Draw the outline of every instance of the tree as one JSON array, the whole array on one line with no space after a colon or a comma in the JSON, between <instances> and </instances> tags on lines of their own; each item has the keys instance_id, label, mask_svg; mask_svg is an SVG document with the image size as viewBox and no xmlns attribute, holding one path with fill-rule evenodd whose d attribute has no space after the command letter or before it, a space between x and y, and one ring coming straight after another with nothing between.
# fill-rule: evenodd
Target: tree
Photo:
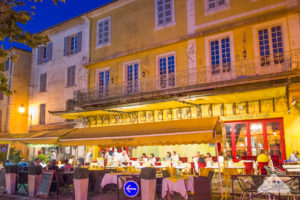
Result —
<instances>
[{"instance_id":1,"label":"tree","mask_svg":"<svg viewBox=\"0 0 300 200\"><path fill-rule=\"evenodd\" d=\"M24 8L27 2L32 0L0 0L0 41L7 39L11 42L16 42L27 45L32 48L36 48L38 45L47 43L49 40L48 36L39 33L37 34L33 34L27 31L23 30L22 25L26 25L28 21L33 19L35 7L33 5L29 10ZM14 56L11 51L5 50L2 45L0 48L0 91L4 92L7 95L11 94L11 91L9 91L8 83L7 79L4 74L5 66L5 61L7 60L8 56L12 62L15 62L17 58L15 54ZM57 5L57 0L53 0L54 4ZM34 0L36 2L43 0ZM66 0L58 0L63 2Z\"/></svg>"}]
</instances>

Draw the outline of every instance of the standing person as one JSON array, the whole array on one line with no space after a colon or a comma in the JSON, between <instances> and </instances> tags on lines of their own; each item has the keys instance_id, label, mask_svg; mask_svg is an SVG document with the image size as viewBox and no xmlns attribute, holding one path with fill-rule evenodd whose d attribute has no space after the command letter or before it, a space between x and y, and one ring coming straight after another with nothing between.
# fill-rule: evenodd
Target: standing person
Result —
<instances>
[{"instance_id":1,"label":"standing person","mask_svg":"<svg viewBox=\"0 0 300 200\"><path fill-rule=\"evenodd\" d=\"M166 161L172 161L172 159L171 152L167 152L167 154L165 158L163 159Z\"/></svg>"},{"instance_id":2,"label":"standing person","mask_svg":"<svg viewBox=\"0 0 300 200\"><path fill-rule=\"evenodd\" d=\"M177 153L175 152L177 151L173 151L172 158L172 162L178 162L179 161L179 157Z\"/></svg>"},{"instance_id":3,"label":"standing person","mask_svg":"<svg viewBox=\"0 0 300 200\"><path fill-rule=\"evenodd\" d=\"M72 155L68 162L70 163L68 164L71 164L73 166L77 165L76 164L75 156L73 155Z\"/></svg>"},{"instance_id":4,"label":"standing person","mask_svg":"<svg viewBox=\"0 0 300 200\"><path fill-rule=\"evenodd\" d=\"M110 149L106 152L105 157L107 161L107 166L111 166L113 163L113 157L114 153L112 148L108 148Z\"/></svg>"},{"instance_id":5,"label":"standing person","mask_svg":"<svg viewBox=\"0 0 300 200\"><path fill-rule=\"evenodd\" d=\"M297 156L299 155L298 151L292 151L294 152L290 155L289 160L291 162L296 162L300 161L300 158Z\"/></svg>"},{"instance_id":6,"label":"standing person","mask_svg":"<svg viewBox=\"0 0 300 200\"><path fill-rule=\"evenodd\" d=\"M114 149L113 158L113 165L115 166L119 165L120 158L120 154L118 153L117 148Z\"/></svg>"},{"instance_id":7,"label":"standing person","mask_svg":"<svg viewBox=\"0 0 300 200\"><path fill-rule=\"evenodd\" d=\"M50 156L50 160L56 162L57 158L57 155L55 151L53 150L52 149Z\"/></svg>"},{"instance_id":8,"label":"standing person","mask_svg":"<svg viewBox=\"0 0 300 200\"><path fill-rule=\"evenodd\" d=\"M123 150L120 156L119 163L123 165L127 165L127 162L129 162L129 158L126 151L124 150Z\"/></svg>"},{"instance_id":9,"label":"standing person","mask_svg":"<svg viewBox=\"0 0 300 200\"><path fill-rule=\"evenodd\" d=\"M93 150L91 147L90 149L86 155L86 160L85 158L86 162L87 163L91 163L92 162L93 154Z\"/></svg>"},{"instance_id":10,"label":"standing person","mask_svg":"<svg viewBox=\"0 0 300 200\"><path fill-rule=\"evenodd\" d=\"M41 160L40 166L41 164L42 168L46 168L47 166L47 165L44 160Z\"/></svg>"},{"instance_id":11,"label":"standing person","mask_svg":"<svg viewBox=\"0 0 300 200\"><path fill-rule=\"evenodd\" d=\"M40 165L40 161L39 158L36 158L34 162L35 167L36 166L39 166Z\"/></svg>"}]
</instances>

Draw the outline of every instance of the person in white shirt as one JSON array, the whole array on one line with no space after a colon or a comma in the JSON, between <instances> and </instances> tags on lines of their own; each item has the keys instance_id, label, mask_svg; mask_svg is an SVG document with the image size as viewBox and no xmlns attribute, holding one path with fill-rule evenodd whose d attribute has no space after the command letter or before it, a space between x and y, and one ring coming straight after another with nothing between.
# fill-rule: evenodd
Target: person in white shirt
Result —
<instances>
[{"instance_id":1,"label":"person in white shirt","mask_svg":"<svg viewBox=\"0 0 300 200\"><path fill-rule=\"evenodd\" d=\"M123 165L126 165L129 160L129 158L126 151L124 149L119 157L119 163Z\"/></svg>"},{"instance_id":2,"label":"person in white shirt","mask_svg":"<svg viewBox=\"0 0 300 200\"><path fill-rule=\"evenodd\" d=\"M289 159L290 162L296 162L300 161L300 158L297 156L299 155L298 151L294 151L291 155Z\"/></svg>"},{"instance_id":3,"label":"person in white shirt","mask_svg":"<svg viewBox=\"0 0 300 200\"><path fill-rule=\"evenodd\" d=\"M111 166L113 163L113 159L114 153L112 148L110 148L109 151L106 152L105 157L107 160L107 166Z\"/></svg>"},{"instance_id":4,"label":"person in white shirt","mask_svg":"<svg viewBox=\"0 0 300 200\"><path fill-rule=\"evenodd\" d=\"M220 163L224 163L224 159L223 152L220 152L219 157L218 155L218 159Z\"/></svg>"},{"instance_id":5,"label":"person in white shirt","mask_svg":"<svg viewBox=\"0 0 300 200\"><path fill-rule=\"evenodd\" d=\"M149 159L149 163L153 165L155 165L156 161L156 159L153 153L151 153Z\"/></svg>"},{"instance_id":6,"label":"person in white shirt","mask_svg":"<svg viewBox=\"0 0 300 200\"><path fill-rule=\"evenodd\" d=\"M178 162L179 161L179 157L177 153L175 152L177 151L173 151L172 158L172 162Z\"/></svg>"},{"instance_id":7,"label":"person in white shirt","mask_svg":"<svg viewBox=\"0 0 300 200\"><path fill-rule=\"evenodd\" d=\"M115 166L119 165L120 155L120 153L118 153L117 149L114 149L113 158L113 165Z\"/></svg>"},{"instance_id":8,"label":"person in white shirt","mask_svg":"<svg viewBox=\"0 0 300 200\"><path fill-rule=\"evenodd\" d=\"M47 165L43 159L41 162L42 163L38 163L43 167L41 168L46 168L47 166Z\"/></svg>"},{"instance_id":9,"label":"person in white shirt","mask_svg":"<svg viewBox=\"0 0 300 200\"><path fill-rule=\"evenodd\" d=\"M93 150L91 147L89 151L86 155L86 163L91 163L92 162L93 152L92 154Z\"/></svg>"}]
</instances>

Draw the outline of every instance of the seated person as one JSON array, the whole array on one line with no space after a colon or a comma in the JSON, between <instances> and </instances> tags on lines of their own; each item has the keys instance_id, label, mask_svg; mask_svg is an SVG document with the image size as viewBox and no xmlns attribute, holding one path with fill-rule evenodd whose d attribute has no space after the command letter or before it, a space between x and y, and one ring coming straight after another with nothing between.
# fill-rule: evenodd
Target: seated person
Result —
<instances>
[{"instance_id":1,"label":"seated person","mask_svg":"<svg viewBox=\"0 0 300 200\"><path fill-rule=\"evenodd\" d=\"M151 153L149 158L149 162L153 164L156 162L156 159L153 153Z\"/></svg>"},{"instance_id":2,"label":"seated person","mask_svg":"<svg viewBox=\"0 0 300 200\"><path fill-rule=\"evenodd\" d=\"M129 162L129 158L126 151L124 149L119 157L119 163L123 165L124 165L128 164L126 163Z\"/></svg>"},{"instance_id":3,"label":"seated person","mask_svg":"<svg viewBox=\"0 0 300 200\"><path fill-rule=\"evenodd\" d=\"M223 151L222 153L221 151L218 157L219 162L223 163L224 161Z\"/></svg>"},{"instance_id":4,"label":"seated person","mask_svg":"<svg viewBox=\"0 0 300 200\"><path fill-rule=\"evenodd\" d=\"M164 161L172 161L172 157L170 152L167 152L167 154L165 158L164 157Z\"/></svg>"},{"instance_id":5,"label":"seated person","mask_svg":"<svg viewBox=\"0 0 300 200\"><path fill-rule=\"evenodd\" d=\"M148 161L148 157L147 157L146 153L143 153L140 159L140 161L147 162Z\"/></svg>"},{"instance_id":6,"label":"seated person","mask_svg":"<svg viewBox=\"0 0 300 200\"><path fill-rule=\"evenodd\" d=\"M259 154L257 158L257 162L262 162L260 163L265 162L269 162L270 160L269 156L268 151L267 151L263 149L262 151L261 149L261 154Z\"/></svg>"},{"instance_id":7,"label":"seated person","mask_svg":"<svg viewBox=\"0 0 300 200\"><path fill-rule=\"evenodd\" d=\"M70 170L74 167L67 161L69 160L65 160L64 163L64 169L67 171L72 171Z\"/></svg>"},{"instance_id":8,"label":"seated person","mask_svg":"<svg viewBox=\"0 0 300 200\"><path fill-rule=\"evenodd\" d=\"M212 157L210 153L207 153L205 160L207 162L212 162Z\"/></svg>"},{"instance_id":9,"label":"seated person","mask_svg":"<svg viewBox=\"0 0 300 200\"><path fill-rule=\"evenodd\" d=\"M298 151L293 151L293 152L289 158L289 160L287 161L292 162L296 162L300 161L300 158L297 156L299 155Z\"/></svg>"},{"instance_id":10,"label":"seated person","mask_svg":"<svg viewBox=\"0 0 300 200\"><path fill-rule=\"evenodd\" d=\"M49 162L48 166L48 170L55 170L55 172L58 168L58 166L56 166L56 162L52 160L52 161Z\"/></svg>"},{"instance_id":11,"label":"seated person","mask_svg":"<svg viewBox=\"0 0 300 200\"><path fill-rule=\"evenodd\" d=\"M179 157L177 153L175 152L177 151L173 151L172 158L172 162L178 162L179 161Z\"/></svg>"}]
</instances>

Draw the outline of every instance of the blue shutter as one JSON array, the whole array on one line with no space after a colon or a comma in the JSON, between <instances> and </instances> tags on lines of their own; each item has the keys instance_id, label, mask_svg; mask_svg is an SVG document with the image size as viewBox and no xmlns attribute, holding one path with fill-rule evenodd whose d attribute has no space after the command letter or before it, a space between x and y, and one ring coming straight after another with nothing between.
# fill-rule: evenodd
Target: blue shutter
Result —
<instances>
[{"instance_id":1,"label":"blue shutter","mask_svg":"<svg viewBox=\"0 0 300 200\"><path fill-rule=\"evenodd\" d=\"M37 50L37 64L41 64L41 47L38 47Z\"/></svg>"},{"instance_id":2,"label":"blue shutter","mask_svg":"<svg viewBox=\"0 0 300 200\"><path fill-rule=\"evenodd\" d=\"M77 35L77 40L78 44L77 48L76 53L81 52L82 46L82 32L78 32Z\"/></svg>"},{"instance_id":3,"label":"blue shutter","mask_svg":"<svg viewBox=\"0 0 300 200\"><path fill-rule=\"evenodd\" d=\"M52 59L52 48L53 44L51 41L49 44L48 42L47 49L47 61L53 60Z\"/></svg>"},{"instance_id":4,"label":"blue shutter","mask_svg":"<svg viewBox=\"0 0 300 200\"><path fill-rule=\"evenodd\" d=\"M65 37L64 40L64 56L70 55L69 54L69 37Z\"/></svg>"}]
</instances>

